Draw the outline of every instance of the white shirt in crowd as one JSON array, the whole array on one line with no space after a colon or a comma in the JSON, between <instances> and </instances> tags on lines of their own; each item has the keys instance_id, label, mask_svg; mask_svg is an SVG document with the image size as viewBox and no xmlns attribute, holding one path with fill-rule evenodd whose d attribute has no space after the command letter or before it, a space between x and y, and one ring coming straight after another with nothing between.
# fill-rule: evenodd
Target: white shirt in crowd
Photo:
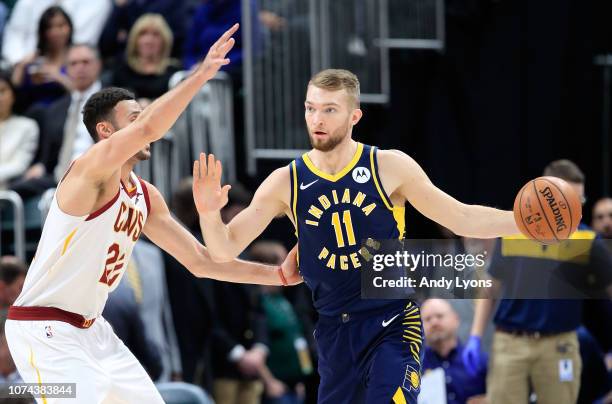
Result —
<instances>
[{"instance_id":1,"label":"white shirt in crowd","mask_svg":"<svg viewBox=\"0 0 612 404\"><path fill-rule=\"evenodd\" d=\"M18 0L13 9L9 20L5 28L2 47L2 57L11 63L15 64L36 51L38 32L37 34L39 20L44 11L51 6L61 6L70 17L74 28L72 43L85 43L96 46L112 7L112 0Z\"/></svg>"},{"instance_id":2,"label":"white shirt in crowd","mask_svg":"<svg viewBox=\"0 0 612 404\"><path fill-rule=\"evenodd\" d=\"M83 121L81 111L81 116L76 131L76 138L73 147L72 160L76 159L84 153L87 149L93 145L93 141ZM81 110L88 98L102 88L101 83L97 81L88 88L88 89L81 93L77 91L72 92L71 97L72 99L67 116L71 116L71 110L75 108L80 97L84 100L81 105Z\"/></svg>"},{"instance_id":3,"label":"white shirt in crowd","mask_svg":"<svg viewBox=\"0 0 612 404\"><path fill-rule=\"evenodd\" d=\"M0 123L0 189L5 189L9 180L22 175L26 171L33 159L38 146L39 130L38 126L34 120L25 117L12 115L6 120Z\"/></svg>"}]
</instances>

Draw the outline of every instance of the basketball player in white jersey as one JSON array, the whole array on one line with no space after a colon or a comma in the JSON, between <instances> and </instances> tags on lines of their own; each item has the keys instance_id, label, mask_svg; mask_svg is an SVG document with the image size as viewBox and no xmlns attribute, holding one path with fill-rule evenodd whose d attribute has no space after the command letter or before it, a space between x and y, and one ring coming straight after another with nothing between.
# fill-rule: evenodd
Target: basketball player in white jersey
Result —
<instances>
[{"instance_id":1,"label":"basketball player in white jersey","mask_svg":"<svg viewBox=\"0 0 612 404\"><path fill-rule=\"evenodd\" d=\"M239 28L236 24L215 43L202 63L189 78L161 97L143 111L130 92L117 88L102 89L88 100L83 111L85 125L96 142L83 156L75 160L59 184L48 215L37 251L26 278L23 291L9 311L6 326L6 334L11 354L24 381L44 385L48 383L76 383L76 399L65 399L71 403L162 403L162 399L146 372L101 316L109 292L116 288L129 260L132 249L142 232L152 241L176 258L196 276L244 283L287 284L301 281L294 262L289 261L280 268L239 261L226 265L213 263L204 247L170 215L168 208L158 190L132 173L133 166L139 161L149 159L149 144L163 137L203 84L213 77L220 67L230 62L224 57L234 44L233 34ZM43 396L37 400L45 404L64 400Z\"/></svg>"}]
</instances>

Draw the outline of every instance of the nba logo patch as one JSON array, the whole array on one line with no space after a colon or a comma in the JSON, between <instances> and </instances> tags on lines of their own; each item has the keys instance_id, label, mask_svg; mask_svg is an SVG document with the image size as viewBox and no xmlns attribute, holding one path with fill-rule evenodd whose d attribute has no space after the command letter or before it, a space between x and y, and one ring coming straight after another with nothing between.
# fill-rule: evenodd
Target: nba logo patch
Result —
<instances>
[{"instance_id":1,"label":"nba logo patch","mask_svg":"<svg viewBox=\"0 0 612 404\"><path fill-rule=\"evenodd\" d=\"M352 176L353 180L360 184L363 184L367 182L371 178L371 174L368 168L364 167L355 167L352 172Z\"/></svg>"},{"instance_id":2,"label":"nba logo patch","mask_svg":"<svg viewBox=\"0 0 612 404\"><path fill-rule=\"evenodd\" d=\"M52 331L51 326L46 326L45 329L46 334L47 338L52 338L53 336L53 335Z\"/></svg>"},{"instance_id":3,"label":"nba logo patch","mask_svg":"<svg viewBox=\"0 0 612 404\"><path fill-rule=\"evenodd\" d=\"M407 365L405 373L404 381L401 387L407 391L414 391L418 392L420 387L420 376L418 371L411 366Z\"/></svg>"}]
</instances>

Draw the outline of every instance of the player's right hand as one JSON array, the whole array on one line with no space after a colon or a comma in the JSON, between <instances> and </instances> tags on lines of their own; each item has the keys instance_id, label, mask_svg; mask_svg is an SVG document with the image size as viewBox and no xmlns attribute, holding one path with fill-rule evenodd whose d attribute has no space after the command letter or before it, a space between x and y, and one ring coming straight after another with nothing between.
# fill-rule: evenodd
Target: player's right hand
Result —
<instances>
[{"instance_id":1,"label":"player's right hand","mask_svg":"<svg viewBox=\"0 0 612 404\"><path fill-rule=\"evenodd\" d=\"M230 185L221 186L222 168L221 162L215 159L214 154L209 154L207 158L206 153L200 153L200 158L194 162L193 169L193 191L194 201L199 214L202 215L219 212L228 202L228 193L231 187Z\"/></svg>"},{"instance_id":2,"label":"player's right hand","mask_svg":"<svg viewBox=\"0 0 612 404\"><path fill-rule=\"evenodd\" d=\"M204 73L206 80L208 80L214 77L221 67L230 63L230 59L225 57L233 47L236 41L231 37L239 29L239 24L236 23L229 29L212 45L203 61L197 69Z\"/></svg>"},{"instance_id":3,"label":"player's right hand","mask_svg":"<svg viewBox=\"0 0 612 404\"><path fill-rule=\"evenodd\" d=\"M462 360L468 374L469 374L473 377L477 375L481 370L481 338L475 335L471 335L468 340L466 344L462 353Z\"/></svg>"},{"instance_id":4,"label":"player's right hand","mask_svg":"<svg viewBox=\"0 0 612 404\"><path fill-rule=\"evenodd\" d=\"M299 271L298 263L297 259L298 247L297 243L288 254L281 266L281 270L287 281L287 285L296 285L304 281Z\"/></svg>"}]
</instances>

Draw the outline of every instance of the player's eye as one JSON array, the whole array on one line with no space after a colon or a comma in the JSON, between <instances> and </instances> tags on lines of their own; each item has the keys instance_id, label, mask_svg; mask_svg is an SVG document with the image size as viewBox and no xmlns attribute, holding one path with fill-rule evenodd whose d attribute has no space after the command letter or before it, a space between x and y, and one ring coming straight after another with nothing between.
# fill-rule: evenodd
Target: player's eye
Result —
<instances>
[{"instance_id":1,"label":"player's eye","mask_svg":"<svg viewBox=\"0 0 612 404\"><path fill-rule=\"evenodd\" d=\"M309 106L307 106L306 109L307 112L313 112L314 110L314 108Z\"/></svg>"},{"instance_id":2,"label":"player's eye","mask_svg":"<svg viewBox=\"0 0 612 404\"><path fill-rule=\"evenodd\" d=\"M325 112L330 113L332 113L336 111L336 109L334 108L327 108L325 111Z\"/></svg>"}]
</instances>

